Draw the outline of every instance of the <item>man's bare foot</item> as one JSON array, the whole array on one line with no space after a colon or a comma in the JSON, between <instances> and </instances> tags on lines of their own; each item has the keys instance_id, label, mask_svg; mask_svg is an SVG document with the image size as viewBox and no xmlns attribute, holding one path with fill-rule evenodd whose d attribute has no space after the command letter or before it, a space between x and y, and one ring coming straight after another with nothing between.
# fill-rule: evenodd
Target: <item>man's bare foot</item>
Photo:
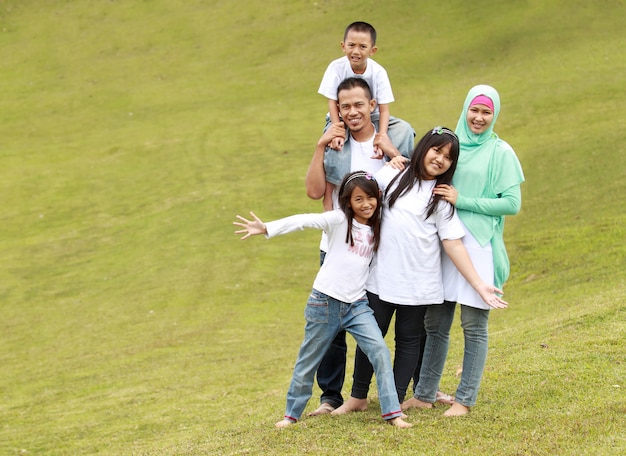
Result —
<instances>
[{"instance_id":1,"label":"man's bare foot","mask_svg":"<svg viewBox=\"0 0 626 456\"><path fill-rule=\"evenodd\" d=\"M418 399L414 397L413 397L401 403L401 410L404 411L414 408L429 409L434 407L435 406L431 403L425 402Z\"/></svg>"},{"instance_id":2,"label":"man's bare foot","mask_svg":"<svg viewBox=\"0 0 626 456\"><path fill-rule=\"evenodd\" d=\"M454 402L454 397L444 393L440 391L437 391L436 396L436 402L441 403L447 405L452 405Z\"/></svg>"},{"instance_id":3,"label":"man's bare foot","mask_svg":"<svg viewBox=\"0 0 626 456\"><path fill-rule=\"evenodd\" d=\"M293 424L294 424L294 422L290 420L286 419L284 419L280 421L276 423L275 422L275 427L278 428L285 428Z\"/></svg>"},{"instance_id":4,"label":"man's bare foot","mask_svg":"<svg viewBox=\"0 0 626 456\"><path fill-rule=\"evenodd\" d=\"M367 410L368 405L367 403L367 399L358 399L353 397L349 397L347 401L343 405L331 412L331 415L335 416L357 411L363 411Z\"/></svg>"},{"instance_id":5,"label":"man's bare foot","mask_svg":"<svg viewBox=\"0 0 626 456\"><path fill-rule=\"evenodd\" d=\"M467 407L457 402L454 402L452 406L444 413L444 416L449 416L447 417L456 416L462 416L468 414L470 410L469 407Z\"/></svg>"},{"instance_id":6,"label":"man's bare foot","mask_svg":"<svg viewBox=\"0 0 626 456\"><path fill-rule=\"evenodd\" d=\"M409 428L413 426L413 424L405 422L402 418L403 417L397 417L386 421L391 425L394 426L401 428Z\"/></svg>"},{"instance_id":7,"label":"man's bare foot","mask_svg":"<svg viewBox=\"0 0 626 456\"><path fill-rule=\"evenodd\" d=\"M335 409L336 408L327 403L322 403L316 410L308 414L308 416L317 416L332 413Z\"/></svg>"}]
</instances>

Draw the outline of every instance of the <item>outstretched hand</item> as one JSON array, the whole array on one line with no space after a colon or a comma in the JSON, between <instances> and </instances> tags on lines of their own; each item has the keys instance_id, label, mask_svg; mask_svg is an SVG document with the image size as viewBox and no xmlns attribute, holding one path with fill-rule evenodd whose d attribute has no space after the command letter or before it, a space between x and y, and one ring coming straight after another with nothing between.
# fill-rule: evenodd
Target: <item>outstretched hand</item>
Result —
<instances>
[{"instance_id":1,"label":"outstretched hand","mask_svg":"<svg viewBox=\"0 0 626 456\"><path fill-rule=\"evenodd\" d=\"M500 298L497 294L503 295L503 291L491 285L484 283L476 289L485 303L491 307L495 309L500 309L508 307L508 303Z\"/></svg>"},{"instance_id":2,"label":"outstretched hand","mask_svg":"<svg viewBox=\"0 0 626 456\"><path fill-rule=\"evenodd\" d=\"M243 229L235 231L235 234L245 234L241 237L241 241L253 235L267 234L266 226L265 225L260 218L259 218L250 210L250 214L253 218L253 220L248 220L240 215L236 215L240 222L235 221L233 224L234 225L244 228Z\"/></svg>"}]
</instances>

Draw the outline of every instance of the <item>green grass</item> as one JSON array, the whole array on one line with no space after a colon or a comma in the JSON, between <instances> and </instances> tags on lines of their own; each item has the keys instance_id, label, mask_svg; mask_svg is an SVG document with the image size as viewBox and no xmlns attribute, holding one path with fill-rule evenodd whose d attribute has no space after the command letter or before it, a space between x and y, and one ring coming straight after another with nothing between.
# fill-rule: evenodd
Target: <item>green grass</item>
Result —
<instances>
[{"instance_id":1,"label":"green grass","mask_svg":"<svg viewBox=\"0 0 626 456\"><path fill-rule=\"evenodd\" d=\"M31 1L0 0L0 117L3 132L0 141L0 312L0 454L387 454L610 455L626 453L624 342L626 338L624 126L626 60L623 1L497 1L482 5L454 0L439 2L273 1ZM322 208L304 194L304 175L325 114L325 101L315 92L328 61L339 56L342 30L352 20L370 20L380 32L376 59L388 69L396 98L391 114L410 120L419 134L440 123L454 128L467 90L476 83L490 83L499 89L503 106L496 131L516 149L526 173L521 214L508 218L505 233L513 270L505 289L510 309L492 314L490 352L479 400L470 417L444 420L440 410L410 413L413 430L396 430L381 422L374 388L369 412L343 417L306 419L288 430L276 431L303 327L302 310L317 268L319 232L302 232L271 241L256 238L243 243L232 233L234 215L253 210L265 220ZM461 330L455 322L443 387L452 392L462 357ZM351 387L351 360L344 395Z\"/></svg>"}]
</instances>

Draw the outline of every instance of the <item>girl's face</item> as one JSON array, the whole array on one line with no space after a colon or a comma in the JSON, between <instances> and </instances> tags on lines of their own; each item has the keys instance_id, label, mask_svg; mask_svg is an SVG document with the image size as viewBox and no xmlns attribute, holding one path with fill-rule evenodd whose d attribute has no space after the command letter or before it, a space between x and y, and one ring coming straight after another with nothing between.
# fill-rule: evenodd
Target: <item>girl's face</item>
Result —
<instances>
[{"instance_id":1,"label":"girl's face","mask_svg":"<svg viewBox=\"0 0 626 456\"><path fill-rule=\"evenodd\" d=\"M378 205L377 198L367 194L364 190L357 186L352 191L350 202L350 206L354 213L354 219L361 224L367 224L368 220L374 215Z\"/></svg>"},{"instance_id":2,"label":"girl's face","mask_svg":"<svg viewBox=\"0 0 626 456\"><path fill-rule=\"evenodd\" d=\"M434 180L438 176L446 172L452 164L452 160L450 152L453 143L448 143L439 147L431 147L424 156L423 163L426 174L424 178L426 180Z\"/></svg>"},{"instance_id":3,"label":"girl's face","mask_svg":"<svg viewBox=\"0 0 626 456\"><path fill-rule=\"evenodd\" d=\"M477 104L469 107L466 118L468 126L473 133L478 134L485 132L493 122L494 113L487 105Z\"/></svg>"}]
</instances>

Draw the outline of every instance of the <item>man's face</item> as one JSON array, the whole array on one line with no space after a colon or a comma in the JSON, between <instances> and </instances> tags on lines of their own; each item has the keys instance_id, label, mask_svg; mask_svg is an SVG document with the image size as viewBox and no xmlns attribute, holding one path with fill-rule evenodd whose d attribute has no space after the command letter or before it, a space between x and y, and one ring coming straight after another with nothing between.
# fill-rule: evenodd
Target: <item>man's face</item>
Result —
<instances>
[{"instance_id":1,"label":"man's face","mask_svg":"<svg viewBox=\"0 0 626 456\"><path fill-rule=\"evenodd\" d=\"M376 105L375 100L368 99L366 92L362 87L357 87L347 90L343 90L338 93L338 104L340 113L344 122L351 132L357 132L361 130L365 127L371 125L371 113L374 109Z\"/></svg>"}]
</instances>

